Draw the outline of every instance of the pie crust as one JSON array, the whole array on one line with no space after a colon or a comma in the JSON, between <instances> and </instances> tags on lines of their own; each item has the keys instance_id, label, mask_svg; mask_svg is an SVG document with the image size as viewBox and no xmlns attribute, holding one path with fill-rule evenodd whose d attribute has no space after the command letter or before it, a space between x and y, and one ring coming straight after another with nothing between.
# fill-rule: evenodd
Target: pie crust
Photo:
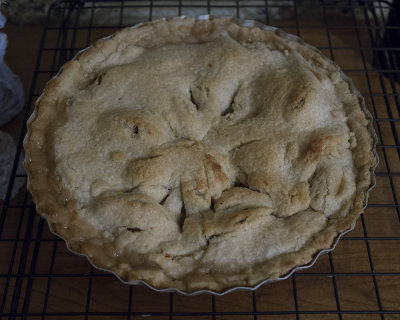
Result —
<instances>
[{"instance_id":1,"label":"pie crust","mask_svg":"<svg viewBox=\"0 0 400 320\"><path fill-rule=\"evenodd\" d=\"M56 234L64 238L71 250L86 255L96 267L112 271L125 282L144 281L157 289L172 288L188 292L206 289L219 292L238 286L253 286L266 279L279 279L296 267L309 263L321 250L330 248L339 235L352 226L364 208L373 179L373 169L377 160L374 149L375 140L369 115L351 82L334 63L296 37L287 35L278 29L244 24L234 19L210 18L204 19L180 17L160 20L121 30L110 37L100 40L63 66L59 74L47 84L28 123L28 132L24 143L26 154L25 166L29 179L28 186L38 210Z\"/></svg>"}]
</instances>

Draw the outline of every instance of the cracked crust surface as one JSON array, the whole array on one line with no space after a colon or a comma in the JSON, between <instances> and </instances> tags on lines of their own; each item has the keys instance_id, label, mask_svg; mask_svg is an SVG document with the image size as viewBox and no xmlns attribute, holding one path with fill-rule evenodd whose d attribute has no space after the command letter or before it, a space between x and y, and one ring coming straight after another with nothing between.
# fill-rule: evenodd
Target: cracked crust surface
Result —
<instances>
[{"instance_id":1,"label":"cracked crust surface","mask_svg":"<svg viewBox=\"0 0 400 320\"><path fill-rule=\"evenodd\" d=\"M188 292L204 289L220 291L237 286L252 286L267 278L275 280L297 266L308 263L319 250L329 248L337 236L352 225L362 210L371 179L371 169L376 161L373 151L373 140L367 129L369 122L360 105L360 99L340 73L339 68L316 51L298 41L282 38L278 31L240 26L231 19L197 20L193 18L174 18L122 30L107 39L101 40L64 66L61 73L48 83L28 124L29 130L25 140L26 168L29 175L29 187L40 214L46 218L54 231L65 239L72 250L87 255L96 266L110 270L126 281L143 280L157 288L173 287Z\"/></svg>"}]
</instances>

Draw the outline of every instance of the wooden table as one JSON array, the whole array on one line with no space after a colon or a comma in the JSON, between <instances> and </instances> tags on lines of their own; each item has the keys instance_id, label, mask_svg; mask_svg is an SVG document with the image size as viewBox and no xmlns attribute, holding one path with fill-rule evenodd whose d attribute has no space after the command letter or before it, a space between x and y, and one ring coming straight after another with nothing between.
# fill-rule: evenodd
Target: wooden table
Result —
<instances>
[{"instance_id":1,"label":"wooden table","mask_svg":"<svg viewBox=\"0 0 400 320\"><path fill-rule=\"evenodd\" d=\"M400 164L396 148L387 148L385 160L382 148L377 148L381 161L377 169L377 185L371 193L369 202L374 205L385 204L390 206L368 208L363 218L359 220L354 231L347 234L355 240L341 240L331 256L335 272L342 274L332 278L323 274L332 272L329 255L323 255L313 267L296 276L297 302L294 298L292 278L276 283L263 286L256 293L257 311L293 311L297 309L306 311L337 310L334 286L336 284L341 310L379 310L374 281L378 287L383 310L400 310L400 240L389 240L392 237L400 237L400 223L396 212L394 196L400 194L400 179L398 175L389 178L387 164L390 165L391 172L400 173ZM84 312L116 312L115 315L101 316L91 315L88 319L127 319L117 312L126 312L131 300L131 310L135 312L148 311L169 312L171 307L174 311L189 312L212 311L212 297L207 295L187 297L176 294L171 305L169 294L158 294L144 287L123 285L118 280L92 268L86 260L67 251L63 242L55 242L46 225L38 217L34 217L31 237L35 238L43 227L40 237L47 240L38 244L34 241L30 242L24 272L28 274L31 267L35 275L44 275L35 277L30 282L29 277L23 279L22 294L28 285L32 285L30 296L21 295L18 310L22 311L24 301L29 301L24 310L31 313L50 312L80 312L75 317L63 316L46 317L46 319L84 319ZM358 90L365 94L367 107L373 112L373 104L379 118L388 118L388 109L392 112L394 118L399 118L399 109L396 105L397 95L400 91L400 85L391 83L387 78L380 78L377 72L363 73L363 53L367 69L376 69L371 65L372 51L359 51L358 46L372 47L367 32L360 34L360 44L354 30L340 29L330 30L329 39L325 30L305 27L301 29L301 37L309 43L321 47L326 47L322 51L330 57L329 45L339 48L350 47L355 49L337 49L332 52L335 60L343 69L351 69L347 74L352 77ZM14 26L8 25L6 29L10 39L6 59L10 67L21 77L26 93L29 89L41 33L41 26ZM215 298L215 311L253 312L253 295L248 292L239 292ZM17 244L14 264L9 269L15 243L0 242L0 274L17 274L23 242ZM29 218L29 209L22 212L18 207L8 210L3 238L15 238L21 216L23 226ZM389 121L381 121L380 128L383 137L378 144L395 145L393 130L400 130L399 122L395 122L393 127ZM1 129L9 132L17 139L22 123L22 115ZM302 314L299 319L338 319L337 314ZM17 281L15 276L8 284L5 311L9 310L13 294L13 287ZM342 319L381 319L378 314L363 315L343 314ZM296 319L295 314L258 316L258 319ZM360 240L356 237L365 237L363 223L369 237L387 237L388 240ZM222 319L254 319L251 315L216 317ZM23 189L12 203L17 205L24 201L25 192ZM5 277L0 277L0 300L6 283ZM384 319L400 319L400 314L386 315ZM35 252L35 244L38 252L35 266L31 257ZM375 279L371 274L371 261L377 275ZM168 316L156 316L149 319L168 319ZM102 34L94 34L92 39L111 32L107 30ZM23 238L27 230L21 229L19 237ZM45 79L40 79L37 88L44 85ZM178 319L193 319L191 316L179 316ZM195 319L213 319L210 315ZM286 30L295 33L294 25ZM25 319L40 319L40 317L29 316ZM66 274L75 274L78 276L62 276ZM385 275L385 273L397 273L397 275ZM51 260L55 251L56 258ZM306 273L314 273L312 277ZM95 277L89 277L93 272Z\"/></svg>"}]
</instances>

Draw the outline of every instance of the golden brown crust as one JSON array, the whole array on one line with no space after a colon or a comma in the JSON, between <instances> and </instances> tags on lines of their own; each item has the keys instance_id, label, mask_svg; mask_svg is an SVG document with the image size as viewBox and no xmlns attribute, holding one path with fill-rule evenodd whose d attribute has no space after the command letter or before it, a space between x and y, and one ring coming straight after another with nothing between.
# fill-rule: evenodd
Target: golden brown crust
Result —
<instances>
[{"instance_id":1,"label":"golden brown crust","mask_svg":"<svg viewBox=\"0 0 400 320\"><path fill-rule=\"evenodd\" d=\"M278 279L296 267L309 263L319 251L330 247L339 234L352 226L364 207L376 158L373 152L374 141L369 132L370 122L350 81L342 75L338 67L312 48L295 39L289 40L278 30L266 30L256 27L243 27L231 19L196 20L190 17L156 21L134 28L127 28L97 43L63 66L59 75L48 83L28 123L28 133L24 142L26 154L25 166L29 177L28 187L41 215L47 219L54 232L64 238L72 250L87 255L96 266L110 270L126 281L143 280L157 288L173 287L188 292L204 289L220 291L237 286L252 286L266 279Z\"/></svg>"}]
</instances>

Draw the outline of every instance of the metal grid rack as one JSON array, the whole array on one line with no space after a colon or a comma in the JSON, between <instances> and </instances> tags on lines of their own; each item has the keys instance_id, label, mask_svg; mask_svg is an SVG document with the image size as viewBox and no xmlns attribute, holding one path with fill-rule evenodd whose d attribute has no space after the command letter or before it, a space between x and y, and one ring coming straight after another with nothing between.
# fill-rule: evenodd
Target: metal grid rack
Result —
<instances>
[{"instance_id":1,"label":"metal grid rack","mask_svg":"<svg viewBox=\"0 0 400 320\"><path fill-rule=\"evenodd\" d=\"M221 297L207 295L188 297L177 294L158 294L144 287L123 285L114 276L94 269L85 259L68 252L63 241L50 233L44 220L39 218L27 190L20 191L16 198L9 199L16 179L26 179L26 175L18 170L18 161L22 155L22 140L26 131L23 125L7 194L0 216L0 319L133 319L146 317L156 319L400 319L400 213L398 194L400 186L399 99L400 49L396 39L400 39L400 1L295 1L228 0L112 1L60 0L51 6L45 23L25 117L31 113L34 102L48 79L55 75L61 65L95 40L122 27L161 16L200 14L230 15L259 20L298 35L336 61L353 80L364 96L368 107L374 117L374 123L379 140L377 148L381 163L377 169L377 186L371 194L369 206L359 220L356 229L343 238L334 252L321 257L313 268L296 273L287 280L266 285L254 292L237 292Z\"/></svg>"}]
</instances>

